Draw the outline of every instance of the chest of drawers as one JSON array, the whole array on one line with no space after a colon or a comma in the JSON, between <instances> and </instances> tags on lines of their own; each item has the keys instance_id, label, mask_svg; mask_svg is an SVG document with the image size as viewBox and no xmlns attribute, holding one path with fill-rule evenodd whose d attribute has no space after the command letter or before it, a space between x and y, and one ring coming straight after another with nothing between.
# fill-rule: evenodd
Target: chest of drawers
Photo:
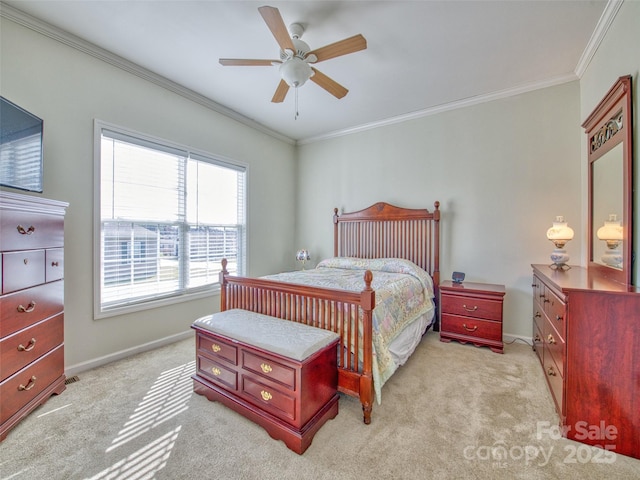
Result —
<instances>
[{"instance_id":1,"label":"chest of drawers","mask_svg":"<svg viewBox=\"0 0 640 480\"><path fill-rule=\"evenodd\" d=\"M63 278L64 264L63 246L66 203L43 199L39 197L0 192L0 254L1 258L0 277L0 396L0 440L4 439L18 422L52 395L61 393L65 388L64 363L64 282Z\"/></svg>"},{"instance_id":2,"label":"chest of drawers","mask_svg":"<svg viewBox=\"0 0 640 480\"><path fill-rule=\"evenodd\" d=\"M563 435L573 440L607 449L615 453L640 458L640 409L637 404L640 399L640 330L639 326L640 294L636 288L619 284L585 268L574 266L567 270L552 270L546 265L533 265L533 329L534 349L539 359L558 414Z\"/></svg>"},{"instance_id":3,"label":"chest of drawers","mask_svg":"<svg viewBox=\"0 0 640 480\"><path fill-rule=\"evenodd\" d=\"M295 359L276 353L263 344L259 346L224 335L216 334L196 322L193 327L196 331L196 373L194 377L194 391L214 401L219 401L265 428L272 438L282 440L292 450L301 455L309 447L315 434L326 421L336 416L338 411L337 378L337 336L331 332L327 332L331 340L304 359ZM300 327L301 325L282 320L285 324Z\"/></svg>"},{"instance_id":4,"label":"chest of drawers","mask_svg":"<svg viewBox=\"0 0 640 480\"><path fill-rule=\"evenodd\" d=\"M456 284L450 281L445 281L440 284L440 309L441 315L440 340L447 342L454 340L464 343L468 342L478 346L487 346L494 352L503 353L503 300L505 293L505 287L501 285L467 282Z\"/></svg>"}]
</instances>

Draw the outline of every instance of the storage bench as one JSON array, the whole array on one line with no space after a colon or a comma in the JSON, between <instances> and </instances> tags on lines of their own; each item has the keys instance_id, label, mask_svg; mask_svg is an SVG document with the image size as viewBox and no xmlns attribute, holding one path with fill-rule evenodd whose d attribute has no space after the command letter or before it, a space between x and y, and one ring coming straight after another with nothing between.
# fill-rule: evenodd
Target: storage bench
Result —
<instances>
[{"instance_id":1,"label":"storage bench","mask_svg":"<svg viewBox=\"0 0 640 480\"><path fill-rule=\"evenodd\" d=\"M337 374L337 354L338 334L325 330L240 309L233 309L199 318L191 326L196 332L196 372L193 377L195 392L211 400L220 402L265 428L271 437L284 441L288 448L299 454L303 453L311 443L314 435L326 421L335 417L338 413Z\"/></svg>"}]
</instances>

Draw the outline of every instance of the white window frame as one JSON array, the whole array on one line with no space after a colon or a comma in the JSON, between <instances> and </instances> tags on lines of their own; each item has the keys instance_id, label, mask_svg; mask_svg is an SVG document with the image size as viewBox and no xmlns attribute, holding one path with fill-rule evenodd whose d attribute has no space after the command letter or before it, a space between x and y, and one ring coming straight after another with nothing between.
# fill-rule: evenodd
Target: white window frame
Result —
<instances>
[{"instance_id":1,"label":"white window frame","mask_svg":"<svg viewBox=\"0 0 640 480\"><path fill-rule=\"evenodd\" d=\"M187 152L194 159L237 170L244 170L245 177L244 188L244 222L238 242L238 256L237 275L244 275L246 271L247 257L246 241L247 237L247 215L249 166L245 163L204 152L172 142L141 133L96 119L94 123L94 273L94 318L99 319L158 307L208 297L219 292L220 286L218 282L204 286L192 288L176 294L170 294L144 300L126 305L103 308L101 287L102 283L102 243L101 233L102 229L101 200L101 155L102 131L106 130L164 147Z\"/></svg>"}]
</instances>

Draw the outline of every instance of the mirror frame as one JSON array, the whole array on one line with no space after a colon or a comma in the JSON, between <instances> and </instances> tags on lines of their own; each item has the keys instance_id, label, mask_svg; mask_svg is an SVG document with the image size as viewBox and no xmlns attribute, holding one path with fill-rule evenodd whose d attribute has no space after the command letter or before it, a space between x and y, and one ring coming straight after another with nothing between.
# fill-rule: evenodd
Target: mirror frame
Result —
<instances>
[{"instance_id":1,"label":"mirror frame","mask_svg":"<svg viewBox=\"0 0 640 480\"><path fill-rule=\"evenodd\" d=\"M632 234L633 230L632 219L632 145L633 133L631 111L631 76L627 75L619 78L585 121L582 125L587 135L588 185L588 269L618 282L627 285L631 285L632 264ZM623 180L622 190L623 208L622 215L623 237L621 250L623 255L622 268L618 269L594 262L593 254L594 250L593 240L594 230L601 225L594 225L593 216L593 163L622 142Z\"/></svg>"}]
</instances>

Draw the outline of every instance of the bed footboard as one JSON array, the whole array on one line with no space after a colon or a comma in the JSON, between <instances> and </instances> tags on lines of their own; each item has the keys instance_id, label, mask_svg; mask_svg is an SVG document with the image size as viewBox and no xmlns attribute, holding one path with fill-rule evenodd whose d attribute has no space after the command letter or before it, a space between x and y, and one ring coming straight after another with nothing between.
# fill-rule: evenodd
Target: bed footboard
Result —
<instances>
[{"instance_id":1,"label":"bed footboard","mask_svg":"<svg viewBox=\"0 0 640 480\"><path fill-rule=\"evenodd\" d=\"M362 404L364 423L370 424L374 395L372 369L372 312L375 305L375 293L371 287L372 273L367 270L364 275L365 287L361 292L353 292L293 284L264 279L232 276L227 271L227 262L224 258L220 275L221 293L221 311L239 308L332 331L340 336L338 366L338 390L352 396L359 397Z\"/></svg>"}]
</instances>

